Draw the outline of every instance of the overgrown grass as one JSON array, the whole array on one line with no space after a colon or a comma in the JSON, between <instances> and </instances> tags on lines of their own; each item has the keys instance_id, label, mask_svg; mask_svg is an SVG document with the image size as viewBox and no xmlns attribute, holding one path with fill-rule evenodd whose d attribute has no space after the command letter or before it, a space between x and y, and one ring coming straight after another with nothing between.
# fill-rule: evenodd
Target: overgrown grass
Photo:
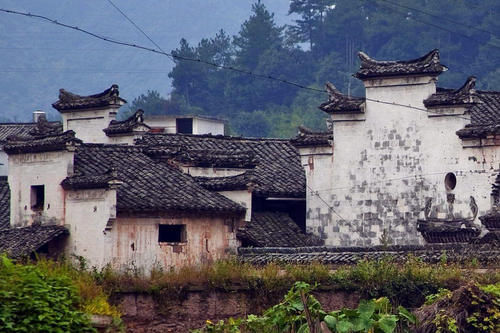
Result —
<instances>
[{"instance_id":1,"label":"overgrown grass","mask_svg":"<svg viewBox=\"0 0 500 333\"><path fill-rule=\"evenodd\" d=\"M41 259L31 264L53 275L68 276L78 291L81 310L88 313L108 315L118 318L120 314L117 308L108 303L108 296L116 292L140 292L152 294L165 294L178 295L189 289L212 290L245 290L259 294L282 293L289 289L297 281L320 285L319 289L329 289L338 291L355 292L365 299L387 297L394 303L409 307L419 306L425 302L425 297L438 292L441 287L452 290L467 282L475 281L481 284L492 284L500 282L500 269L493 269L479 274L472 267L449 264L444 261L438 264L427 264L416 258L409 256L405 263L395 262L389 257L379 261L363 261L351 266L331 267L317 263L298 265L271 263L261 266L256 266L234 260L226 260L196 267L183 267L176 270L163 270L157 267L147 276L134 269L119 272L108 266L101 269L89 269L82 258L75 264L67 260L54 261Z\"/></svg>"},{"instance_id":2,"label":"overgrown grass","mask_svg":"<svg viewBox=\"0 0 500 333\"><path fill-rule=\"evenodd\" d=\"M493 269L485 273L478 273L472 268L443 262L436 264L427 264L416 258L410 256L405 263L398 263L389 258L377 261L362 261L355 265L332 268L318 263L303 265L296 265L272 263L262 266L255 266L234 260L227 260L197 267L184 267L174 271L153 270L149 277L133 271L118 273L107 267L100 271L94 271L93 277L104 290L118 292L132 292L161 293L174 290L180 291L190 289L217 290L232 290L243 289L263 293L282 292L288 290L297 280L320 285L322 289L329 289L350 292L357 292L363 298L388 297L392 302L408 307L414 307L423 304L426 296L437 292L441 288L453 290L465 282L476 281L482 284L500 282L500 273L498 269Z\"/></svg>"}]
</instances>

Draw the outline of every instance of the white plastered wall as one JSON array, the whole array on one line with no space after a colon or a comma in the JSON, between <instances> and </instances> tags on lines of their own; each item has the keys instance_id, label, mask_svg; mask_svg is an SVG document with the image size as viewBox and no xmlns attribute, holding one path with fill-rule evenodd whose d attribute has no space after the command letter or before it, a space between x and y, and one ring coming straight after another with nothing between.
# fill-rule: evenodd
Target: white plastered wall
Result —
<instances>
[{"instance_id":1,"label":"white plastered wall","mask_svg":"<svg viewBox=\"0 0 500 333\"><path fill-rule=\"evenodd\" d=\"M224 133L224 122L220 121L198 118L194 117L196 118L193 118L193 134L202 134L223 135Z\"/></svg>"},{"instance_id":2,"label":"white plastered wall","mask_svg":"<svg viewBox=\"0 0 500 333\"><path fill-rule=\"evenodd\" d=\"M76 133L76 137L87 143L108 143L109 139L103 131L103 129L107 128L111 120L115 120L117 112L119 106L115 107L100 108L90 109L86 109L71 111L66 111L61 113L64 131L72 130Z\"/></svg>"},{"instance_id":3,"label":"white plastered wall","mask_svg":"<svg viewBox=\"0 0 500 333\"><path fill-rule=\"evenodd\" d=\"M1 146L0 149L0 176L7 176L8 174L8 156L3 150Z\"/></svg>"},{"instance_id":4,"label":"white plastered wall","mask_svg":"<svg viewBox=\"0 0 500 333\"><path fill-rule=\"evenodd\" d=\"M427 112L390 104L385 104L367 100L365 114L359 116L333 115L334 127L334 154L330 181L324 180L330 189L308 199L307 229L323 237L327 245L348 246L369 246L387 242L391 244L423 244L424 240L416 229L417 219L423 217L423 208L428 197L433 199L433 217L445 218L448 211L447 193L455 195L454 210L455 217L471 218L470 197L473 196L479 208L479 215L484 214L490 207L490 193L495 171L500 168L500 156L499 147L476 148L463 148L461 139L454 133L469 123L468 115L432 117ZM430 77L416 77L412 78L386 79L365 81L367 99L402 104L424 109L423 101L435 92L435 79ZM457 178L457 186L453 191L447 192L444 183L446 172L454 172ZM330 212L323 200L327 202L336 212ZM460 113L459 107L454 113Z\"/></svg>"},{"instance_id":5,"label":"white plastered wall","mask_svg":"<svg viewBox=\"0 0 500 333\"><path fill-rule=\"evenodd\" d=\"M8 179L11 191L11 226L28 226L32 224L35 219L43 223L65 225L65 217L64 191L60 184L67 176L73 174L73 151L62 151L9 155L9 174ZM31 208L31 185L45 185L44 206L42 211L33 211Z\"/></svg>"},{"instance_id":6,"label":"white plastered wall","mask_svg":"<svg viewBox=\"0 0 500 333\"><path fill-rule=\"evenodd\" d=\"M66 252L70 255L82 256L88 263L90 267L94 266L99 268L111 262L112 258L111 254L112 242L113 241L112 234L115 229L114 219L116 218L116 189L88 189L75 191L70 190L65 192L66 212L66 224L70 231L70 235L67 245ZM109 221L111 230L107 231L105 229Z\"/></svg>"}]
</instances>

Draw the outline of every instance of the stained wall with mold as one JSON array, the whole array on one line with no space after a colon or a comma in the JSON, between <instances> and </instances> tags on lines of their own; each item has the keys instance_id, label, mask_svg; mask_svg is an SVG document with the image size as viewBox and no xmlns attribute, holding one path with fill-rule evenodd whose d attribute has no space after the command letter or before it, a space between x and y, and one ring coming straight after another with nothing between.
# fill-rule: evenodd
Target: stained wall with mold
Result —
<instances>
[{"instance_id":1,"label":"stained wall with mold","mask_svg":"<svg viewBox=\"0 0 500 333\"><path fill-rule=\"evenodd\" d=\"M330 167L315 171L324 182L308 190L307 213L307 230L323 238L327 245L348 246L367 246L385 244L424 244L425 242L417 230L417 220L424 217L423 210L427 201L432 203L431 216L438 218L473 218L471 196L479 209L479 216L491 208L491 185L500 168L500 142L472 146L464 142L455 133L470 122L470 116L465 108L456 107L426 112L423 101L436 91L436 76L411 77L369 80L365 81L367 101L364 114L332 115L334 136L334 149ZM445 177L449 173L457 177L454 188L445 185ZM412 105L420 110L392 104ZM477 217L474 222L480 227Z\"/></svg>"},{"instance_id":2,"label":"stained wall with mold","mask_svg":"<svg viewBox=\"0 0 500 333\"><path fill-rule=\"evenodd\" d=\"M111 240L110 263L117 269L139 268L145 272L150 272L153 268L176 269L183 266L200 265L210 263L236 253L239 242L236 238L236 232L241 219L233 217L228 217L190 214L185 216L171 217L147 217L119 216L109 235ZM161 225L180 225L184 228L181 242L162 242L159 236Z\"/></svg>"}]
</instances>

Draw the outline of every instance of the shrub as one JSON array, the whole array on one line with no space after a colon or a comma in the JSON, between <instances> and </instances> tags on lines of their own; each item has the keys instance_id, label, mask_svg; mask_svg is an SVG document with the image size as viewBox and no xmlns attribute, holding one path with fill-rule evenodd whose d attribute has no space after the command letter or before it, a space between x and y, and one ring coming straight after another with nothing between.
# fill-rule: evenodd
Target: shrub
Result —
<instances>
[{"instance_id":1,"label":"shrub","mask_svg":"<svg viewBox=\"0 0 500 333\"><path fill-rule=\"evenodd\" d=\"M78 291L67 274L56 274L42 266L15 264L5 256L0 256L0 332L96 332L91 326L87 315L79 310L80 299L78 295Z\"/></svg>"},{"instance_id":2,"label":"shrub","mask_svg":"<svg viewBox=\"0 0 500 333\"><path fill-rule=\"evenodd\" d=\"M393 314L388 298L380 298L376 300L362 301L357 309L343 309L326 313L319 302L311 293L313 288L305 282L296 282L284 297L283 301L265 311L262 316L250 315L243 319L230 319L216 323L207 321L205 328L194 331L199 333L252 332L320 332L326 332L326 327L333 332L361 332L390 333L394 332L399 322L400 332L408 332L409 326L415 324L415 317L402 307L398 307L397 313Z\"/></svg>"}]
</instances>

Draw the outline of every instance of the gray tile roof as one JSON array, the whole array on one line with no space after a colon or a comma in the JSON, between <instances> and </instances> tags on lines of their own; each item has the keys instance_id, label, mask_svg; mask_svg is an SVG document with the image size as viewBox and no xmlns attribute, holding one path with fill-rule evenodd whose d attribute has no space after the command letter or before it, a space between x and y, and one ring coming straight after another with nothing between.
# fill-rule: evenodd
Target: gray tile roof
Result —
<instances>
[{"instance_id":1,"label":"gray tile roof","mask_svg":"<svg viewBox=\"0 0 500 333\"><path fill-rule=\"evenodd\" d=\"M145 127L143 128L149 129L150 127L144 123L144 111L140 109L135 112L135 113L125 120L121 121L113 120L110 123L107 128L102 130L109 136L120 134L133 133L134 130L140 127Z\"/></svg>"},{"instance_id":2,"label":"gray tile roof","mask_svg":"<svg viewBox=\"0 0 500 333\"><path fill-rule=\"evenodd\" d=\"M36 128L36 123L1 123L0 126L0 144L5 142L9 136L25 136L29 135L29 133L35 126Z\"/></svg>"},{"instance_id":3,"label":"gray tile roof","mask_svg":"<svg viewBox=\"0 0 500 333\"><path fill-rule=\"evenodd\" d=\"M490 135L500 135L500 92L496 91L476 91L475 96L477 101L469 110L471 117L471 124L465 126L465 128L459 130L455 133L461 138L485 138Z\"/></svg>"},{"instance_id":4,"label":"gray tile roof","mask_svg":"<svg viewBox=\"0 0 500 333\"><path fill-rule=\"evenodd\" d=\"M478 237L481 231L471 221L463 219L451 220L431 220L418 220L417 229L428 243L466 243Z\"/></svg>"},{"instance_id":5,"label":"gray tile roof","mask_svg":"<svg viewBox=\"0 0 500 333\"><path fill-rule=\"evenodd\" d=\"M327 146L331 146L333 139L333 131L317 132L313 131L302 126L299 126L298 131L298 135L294 138L290 140L292 144L296 147L308 147Z\"/></svg>"},{"instance_id":6,"label":"gray tile roof","mask_svg":"<svg viewBox=\"0 0 500 333\"><path fill-rule=\"evenodd\" d=\"M363 112L363 106L365 102L365 98L348 96L343 94L339 91L336 88L333 84L328 82L326 85L326 89L328 93L329 97L329 101L322 103L319 107L319 109L327 113L359 113Z\"/></svg>"},{"instance_id":7,"label":"gray tile roof","mask_svg":"<svg viewBox=\"0 0 500 333\"><path fill-rule=\"evenodd\" d=\"M190 166L207 167L245 168L252 168L256 166L256 162L255 153L251 150L244 150L230 151L222 149L194 149L190 147L182 146L151 146L153 147L148 147L147 152L150 156L161 159L174 160Z\"/></svg>"},{"instance_id":8,"label":"gray tile roof","mask_svg":"<svg viewBox=\"0 0 500 333\"><path fill-rule=\"evenodd\" d=\"M26 137L30 136L37 135L44 129L50 129L52 134L62 133L62 124L59 122L47 122L44 117L40 117L39 122L37 123L0 123L0 144L4 144L7 140L8 137Z\"/></svg>"},{"instance_id":9,"label":"gray tile roof","mask_svg":"<svg viewBox=\"0 0 500 333\"><path fill-rule=\"evenodd\" d=\"M119 90L118 85L114 84L112 86L101 93L87 96L83 96L72 93L60 88L59 100L51 105L60 112L67 112L73 110L112 106L119 106L125 104L125 100L119 97Z\"/></svg>"},{"instance_id":10,"label":"gray tile roof","mask_svg":"<svg viewBox=\"0 0 500 333\"><path fill-rule=\"evenodd\" d=\"M139 213L173 211L199 211L235 213L239 214L245 211L243 207L219 194L207 190L202 187L190 176L183 173L174 166L153 159L143 152L144 147L134 146L93 144L83 144L77 148L75 156L75 177L94 177L108 174L110 169L114 170L117 179L123 183L118 187L117 198L117 207L118 213L123 212ZM64 181L70 183L72 178Z\"/></svg>"},{"instance_id":11,"label":"gray tile roof","mask_svg":"<svg viewBox=\"0 0 500 333\"><path fill-rule=\"evenodd\" d=\"M468 78L464 85L456 90L452 89L437 88L437 92L425 100L424 101L424 105L428 108L443 106L464 105L470 104L474 103L475 86L476 78L472 76Z\"/></svg>"},{"instance_id":12,"label":"gray tile roof","mask_svg":"<svg viewBox=\"0 0 500 333\"><path fill-rule=\"evenodd\" d=\"M246 247L297 247L321 245L323 244L322 240L314 236L303 233L295 222L291 219L287 213L279 212L252 212L252 220L243 227L238 230L237 236L243 243Z\"/></svg>"},{"instance_id":13,"label":"gray tile roof","mask_svg":"<svg viewBox=\"0 0 500 333\"><path fill-rule=\"evenodd\" d=\"M69 234L68 230L64 226L48 225L32 225L34 226L19 228L13 228L0 230L0 253L6 253L13 258L18 258L28 256L39 249L40 247L57 238Z\"/></svg>"},{"instance_id":14,"label":"gray tile roof","mask_svg":"<svg viewBox=\"0 0 500 333\"><path fill-rule=\"evenodd\" d=\"M75 137L75 131L70 130L60 134L36 137L31 136L23 137L10 137L4 147L4 151L10 154L17 154L30 153L54 151L64 150L71 145L77 145L83 142Z\"/></svg>"},{"instance_id":15,"label":"gray tile roof","mask_svg":"<svg viewBox=\"0 0 500 333\"><path fill-rule=\"evenodd\" d=\"M118 180L117 173L110 169L106 173L98 175L86 175L82 176L80 175L68 177L62 181L61 186L66 190L92 189L106 188L110 188L110 181Z\"/></svg>"},{"instance_id":16,"label":"gray tile roof","mask_svg":"<svg viewBox=\"0 0 500 333\"><path fill-rule=\"evenodd\" d=\"M254 185L255 179L251 171L247 171L239 175L220 177L193 177L199 185L209 190L214 191L225 191L240 190L244 190L248 189Z\"/></svg>"},{"instance_id":17,"label":"gray tile roof","mask_svg":"<svg viewBox=\"0 0 500 333\"><path fill-rule=\"evenodd\" d=\"M0 229L2 229L10 227L10 191L8 182L7 177L3 176L4 177L0 177Z\"/></svg>"},{"instance_id":18,"label":"gray tile roof","mask_svg":"<svg viewBox=\"0 0 500 333\"><path fill-rule=\"evenodd\" d=\"M481 125L500 124L500 91L477 91L476 94L479 100L479 103L475 104L470 111L471 113L471 125Z\"/></svg>"},{"instance_id":19,"label":"gray tile roof","mask_svg":"<svg viewBox=\"0 0 500 333\"><path fill-rule=\"evenodd\" d=\"M354 76L362 80L380 77L388 77L426 74L437 75L447 70L447 67L440 63L439 50L436 49L419 58L405 61L378 61L371 58L363 52L359 52L359 57L361 61L361 67Z\"/></svg>"},{"instance_id":20,"label":"gray tile roof","mask_svg":"<svg viewBox=\"0 0 500 333\"><path fill-rule=\"evenodd\" d=\"M305 264L315 262L326 264L340 265L347 264L354 264L362 260L379 260L388 257L397 261L406 261L409 255L430 263L436 263L441 261L444 254L450 262L470 263L471 258L476 258L480 263L498 265L500 256L500 249L496 243L489 244L453 244L417 246L380 246L368 248L353 247L351 248L321 247L271 248L238 248L239 259L245 262L256 264L265 264L271 262L279 262L299 264Z\"/></svg>"},{"instance_id":21,"label":"gray tile roof","mask_svg":"<svg viewBox=\"0 0 500 333\"><path fill-rule=\"evenodd\" d=\"M252 169L255 180L254 194L258 196L295 197L305 198L305 175L297 149L287 140L242 138L225 136L174 134L155 134L147 133L142 139L137 141L138 144L145 145L157 150L162 149L171 150L175 147L181 147L190 151L220 151L234 156L245 155L249 152L253 152L256 166Z\"/></svg>"}]
</instances>

